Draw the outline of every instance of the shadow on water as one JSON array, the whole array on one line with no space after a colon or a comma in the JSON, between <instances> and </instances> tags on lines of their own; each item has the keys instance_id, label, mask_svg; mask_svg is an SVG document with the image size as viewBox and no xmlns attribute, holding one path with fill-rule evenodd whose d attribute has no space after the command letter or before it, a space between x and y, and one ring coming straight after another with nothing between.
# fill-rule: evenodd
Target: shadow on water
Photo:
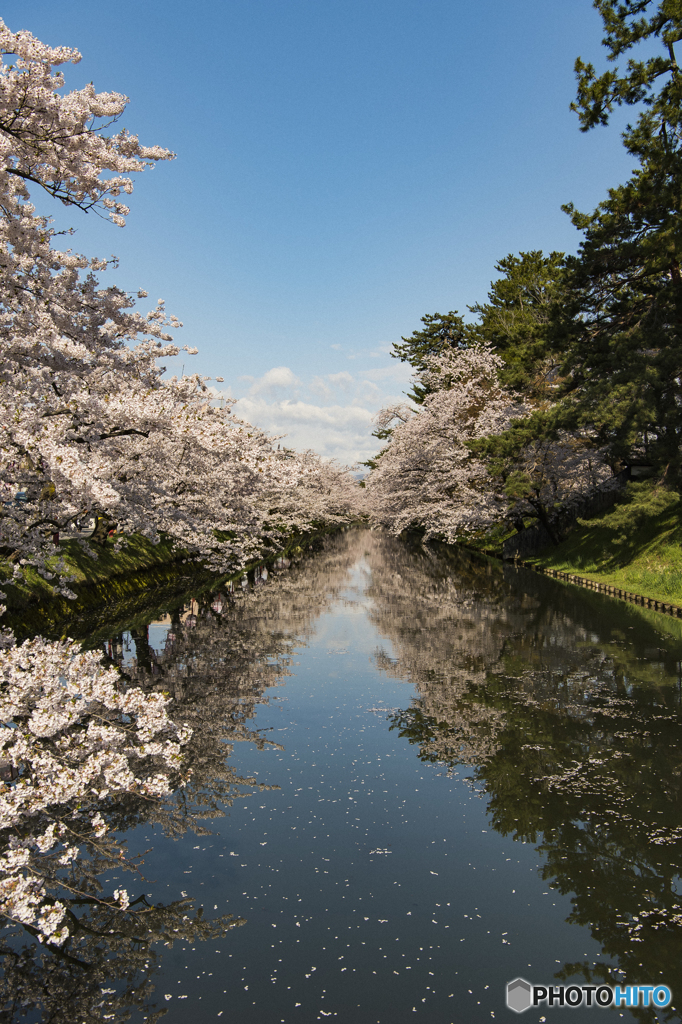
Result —
<instances>
[{"instance_id":1,"label":"shadow on water","mask_svg":"<svg viewBox=\"0 0 682 1024\"><path fill-rule=\"evenodd\" d=\"M556 975L557 981L580 976L587 983L669 983L677 980L682 959L682 805L680 798L682 752L680 659L682 648L677 622L510 567L501 567L447 548L407 549L396 545L373 560L372 594L376 627L391 641L396 656L388 661L380 650L376 660L382 671L413 682L417 695L409 707L393 715L390 727L417 747L422 761L471 768L470 782L486 799L491 825L504 836L537 844L544 861L542 876L552 888L571 897L571 922L587 927L603 950L603 963L567 962ZM663 1019L681 1019L672 1007Z\"/></svg>"},{"instance_id":2,"label":"shadow on water","mask_svg":"<svg viewBox=\"0 0 682 1024\"><path fill-rule=\"evenodd\" d=\"M681 682L682 623L451 548L404 543L373 532L357 531L327 539L298 565L280 564L273 573L254 573L244 583L162 600L152 611L147 603L108 623L100 616L70 632L105 654L134 684L172 694L175 718L192 726L190 784L163 805L143 806L130 797L108 808L109 823L120 835L144 823L174 838L221 814L238 799L260 787L255 778L237 774L228 757L236 741L281 750L255 722L258 707L289 674L294 650L311 638L315 620L337 600L359 558L367 565L368 616L382 641L374 654L375 667L385 676L411 683L415 693L409 705L392 713L388 726L411 744L422 761L470 771L469 782L485 799L491 825L502 836L537 845L546 883L571 899L571 922L587 929L602 949L602 958L562 964L555 979L582 978L588 983L675 983L682 958ZM113 931L105 909L72 905L76 929L61 958L11 937L6 941L2 1020L84 1022L127 1019L134 1010L152 1022L166 1011L153 1003L153 977L164 947L212 938L245 922L229 915L209 920L190 897L166 904L154 903L154 885L139 878L140 901ZM76 868L95 895L115 868L86 850ZM628 1010L641 1020L656 1019L654 1011ZM657 1019L681 1019L672 1006Z\"/></svg>"}]
</instances>

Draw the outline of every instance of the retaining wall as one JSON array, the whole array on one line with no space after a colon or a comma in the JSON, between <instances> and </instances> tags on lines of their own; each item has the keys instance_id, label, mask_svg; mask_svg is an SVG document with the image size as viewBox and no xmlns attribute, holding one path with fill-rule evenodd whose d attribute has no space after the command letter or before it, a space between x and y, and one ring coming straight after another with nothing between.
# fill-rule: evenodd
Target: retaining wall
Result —
<instances>
[{"instance_id":1,"label":"retaining wall","mask_svg":"<svg viewBox=\"0 0 682 1024\"><path fill-rule=\"evenodd\" d=\"M667 614L675 617L682 618L682 608L671 603L658 601L652 598L632 593L617 587L602 583L559 570L541 567L534 564L525 562L519 559L514 559L514 564L567 582L606 594L613 597Z\"/></svg>"}]
</instances>

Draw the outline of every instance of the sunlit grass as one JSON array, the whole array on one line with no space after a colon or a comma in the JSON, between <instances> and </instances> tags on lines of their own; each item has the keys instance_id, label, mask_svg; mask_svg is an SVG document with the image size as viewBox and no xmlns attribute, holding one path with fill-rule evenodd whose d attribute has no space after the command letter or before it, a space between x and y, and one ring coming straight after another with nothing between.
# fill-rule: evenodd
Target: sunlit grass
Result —
<instances>
[{"instance_id":1,"label":"sunlit grass","mask_svg":"<svg viewBox=\"0 0 682 1024\"><path fill-rule=\"evenodd\" d=\"M573 573L658 600L682 604L682 504L679 494L666 489L655 482L629 484L622 501L607 513L589 520L579 520L575 529L559 547L546 549L542 554L528 560L540 566Z\"/></svg>"},{"instance_id":2,"label":"sunlit grass","mask_svg":"<svg viewBox=\"0 0 682 1024\"><path fill-rule=\"evenodd\" d=\"M65 575L72 578L68 586L100 584L116 579L124 579L153 568L171 563L183 555L170 541L162 541L155 545L148 539L139 535L132 535L120 549L116 551L113 539L108 539L104 546L92 544L91 549L96 558L91 555L75 540L65 540L55 552L53 563L63 560L66 568ZM6 586L7 594L7 604L10 608L20 606L33 600L44 600L53 597L53 581L45 580L32 566L24 566L23 577ZM5 562L0 564L0 571L11 577L11 567Z\"/></svg>"}]
</instances>

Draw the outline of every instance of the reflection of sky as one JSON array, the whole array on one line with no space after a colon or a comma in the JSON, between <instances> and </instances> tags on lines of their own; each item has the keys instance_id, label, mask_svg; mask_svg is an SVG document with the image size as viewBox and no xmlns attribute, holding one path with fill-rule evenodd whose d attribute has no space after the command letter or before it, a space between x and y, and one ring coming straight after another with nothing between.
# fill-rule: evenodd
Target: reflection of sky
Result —
<instances>
[{"instance_id":1,"label":"reflection of sky","mask_svg":"<svg viewBox=\"0 0 682 1024\"><path fill-rule=\"evenodd\" d=\"M165 648L167 635L171 627L170 621L153 623L148 626L149 646L155 651L157 655L162 655ZM123 668L128 668L133 665L136 658L136 643L130 632L126 631L122 635L123 642L122 651L122 659L121 663Z\"/></svg>"},{"instance_id":2,"label":"reflection of sky","mask_svg":"<svg viewBox=\"0 0 682 1024\"><path fill-rule=\"evenodd\" d=\"M151 623L148 630L149 644L158 654L161 654L165 648L167 635L171 626L170 622L165 623L161 622Z\"/></svg>"},{"instance_id":3,"label":"reflection of sky","mask_svg":"<svg viewBox=\"0 0 682 1024\"><path fill-rule=\"evenodd\" d=\"M130 667L134 662L136 655L135 641L133 639L130 633L126 631L122 635L122 642L121 663L124 668Z\"/></svg>"},{"instance_id":4,"label":"reflection of sky","mask_svg":"<svg viewBox=\"0 0 682 1024\"><path fill-rule=\"evenodd\" d=\"M158 843L144 871L160 881L153 898L175 898L186 892L203 900L210 915L227 912L248 918L247 924L208 948L179 946L163 952L162 975L157 988L169 1024L184 1024L189 1013L208 1020L220 1013L260 1023L322 1020L327 1015L359 1024L400 1024L406 1020L483 1022L504 1014L504 984L520 974L535 982L550 981L564 961L596 961L600 950L586 929L566 924L571 900L554 892L539 876L540 858L533 846L502 837L490 826L485 805L459 775L449 779L441 766L420 763L417 749L387 727L385 711L409 704L404 680L378 673L373 660L378 647L395 659L394 645L369 621L366 566L359 566L332 609L318 617L310 642L296 645L290 679L258 708L256 726L284 750L238 743L231 760L238 772L279 788L250 795L213 824L216 834L206 838L187 836L172 846Z\"/></svg>"}]
</instances>

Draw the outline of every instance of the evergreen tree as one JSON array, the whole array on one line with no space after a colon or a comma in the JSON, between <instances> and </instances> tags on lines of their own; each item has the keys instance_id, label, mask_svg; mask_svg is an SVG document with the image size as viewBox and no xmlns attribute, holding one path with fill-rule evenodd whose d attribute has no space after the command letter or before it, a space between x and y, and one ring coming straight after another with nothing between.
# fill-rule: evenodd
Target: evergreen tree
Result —
<instances>
[{"instance_id":1,"label":"evergreen tree","mask_svg":"<svg viewBox=\"0 0 682 1024\"><path fill-rule=\"evenodd\" d=\"M510 254L498 262L494 268L501 276L491 284L487 303L468 306L469 310L479 318L473 329L476 338L490 344L504 362L500 375L503 384L528 402L535 403L543 399L553 386L556 370L556 360L548 343L548 333L553 305L562 294L563 253L553 252L546 256L538 250L522 252L517 256Z\"/></svg>"},{"instance_id":2,"label":"evergreen tree","mask_svg":"<svg viewBox=\"0 0 682 1024\"><path fill-rule=\"evenodd\" d=\"M393 343L392 356L410 364L415 369L415 378L412 383L411 391L406 396L417 405L422 405L427 396L432 392L431 386L420 378L428 368L428 363L431 358L438 357L450 350L457 350L467 346L467 336L470 330L456 310L444 314L426 314L420 321L425 325L422 330L413 332L411 336L401 338L401 343ZM385 416L383 409L379 415L378 425L371 435L382 441L390 441L396 424L396 419L393 415ZM383 448L372 458L360 464L374 470L387 449ZM404 406L403 411L398 417L398 421L404 421Z\"/></svg>"},{"instance_id":3,"label":"evergreen tree","mask_svg":"<svg viewBox=\"0 0 682 1024\"><path fill-rule=\"evenodd\" d=\"M563 208L585 235L577 256L567 258L554 298L550 319L537 346L553 368L551 387L532 404L531 416L515 422L504 435L477 443L475 453L486 456L492 474L503 478L510 499L519 499L533 484L519 468L528 445L570 436L575 444L600 449L614 470L644 459L668 474L668 481L680 476L682 349L682 281L680 273L682 182L682 83L674 46L682 37L682 2L678 0L597 0L594 5L602 16L609 61L614 64L640 42L660 42L660 52L644 60L628 59L627 64L597 76L593 66L577 59L578 93L572 108L578 112L582 131L607 124L615 105L641 105L638 120L623 133L624 146L640 163L628 182L610 190L606 199L591 215L581 214L570 204Z\"/></svg>"},{"instance_id":4,"label":"evergreen tree","mask_svg":"<svg viewBox=\"0 0 682 1024\"><path fill-rule=\"evenodd\" d=\"M551 310L563 293L564 255L555 251L546 256L538 250L505 256L494 266L500 276L491 283L486 302L467 307L479 320L467 325L457 313L427 315L422 320L426 327L395 345L393 355L411 363L418 375L409 397L420 405L437 390L446 390L455 383L429 372L431 362L454 350L487 346L498 356L496 380L514 398L520 399L528 409L545 407L556 391L558 362L549 342ZM547 487L546 459L528 458L528 445L537 441L536 422L515 421L507 432L471 442L472 449L491 460L490 469L514 505L522 503L528 515L534 509L552 532L545 506ZM381 440L390 440L394 424L381 424L375 435ZM523 528L523 518L517 511L512 517L519 529ZM369 465L373 470L386 448ZM529 474L531 465L537 468Z\"/></svg>"},{"instance_id":5,"label":"evergreen tree","mask_svg":"<svg viewBox=\"0 0 682 1024\"><path fill-rule=\"evenodd\" d=\"M423 375L428 369L429 360L475 344L488 343L505 363L500 373L501 381L507 388L529 400L539 400L553 380L556 370L556 361L547 342L551 308L561 294L564 253L553 252L546 256L539 250L506 255L494 266L500 277L491 282L487 303L470 305L467 309L479 319L477 323L467 324L457 312L428 314L422 317L423 328L393 345L392 355L413 366L416 374ZM428 384L421 381L415 383L409 397L419 405L429 393Z\"/></svg>"},{"instance_id":6,"label":"evergreen tree","mask_svg":"<svg viewBox=\"0 0 682 1024\"><path fill-rule=\"evenodd\" d=\"M415 374L422 374L428 367L428 359L445 354L449 350L467 347L470 328L456 310L443 315L439 313L427 314L420 321L425 325L422 330L414 331L411 336L401 338L401 343L393 343L392 356L410 364L415 370ZM408 396L414 403L421 404L430 392L427 386L420 382L415 382ZM378 437L389 435L376 433Z\"/></svg>"},{"instance_id":7,"label":"evergreen tree","mask_svg":"<svg viewBox=\"0 0 682 1024\"><path fill-rule=\"evenodd\" d=\"M568 300L555 314L555 346L563 361L563 400L554 414L555 425L593 430L594 444L605 446L614 465L645 459L661 469L669 468L669 480L680 476L682 345L682 279L679 266L682 247L682 80L674 48L682 37L682 2L678 0L599 0L594 4L602 16L609 62L615 63L640 42L659 42L660 52L644 60L629 59L625 68L617 67L598 76L591 65L577 60L578 96L572 108L578 112L582 131L607 123L615 105L642 105L637 120L623 132L624 146L640 163L628 182L612 190L592 215L579 214L571 204L564 208L586 234L577 257L569 258L566 281Z\"/></svg>"}]
</instances>

